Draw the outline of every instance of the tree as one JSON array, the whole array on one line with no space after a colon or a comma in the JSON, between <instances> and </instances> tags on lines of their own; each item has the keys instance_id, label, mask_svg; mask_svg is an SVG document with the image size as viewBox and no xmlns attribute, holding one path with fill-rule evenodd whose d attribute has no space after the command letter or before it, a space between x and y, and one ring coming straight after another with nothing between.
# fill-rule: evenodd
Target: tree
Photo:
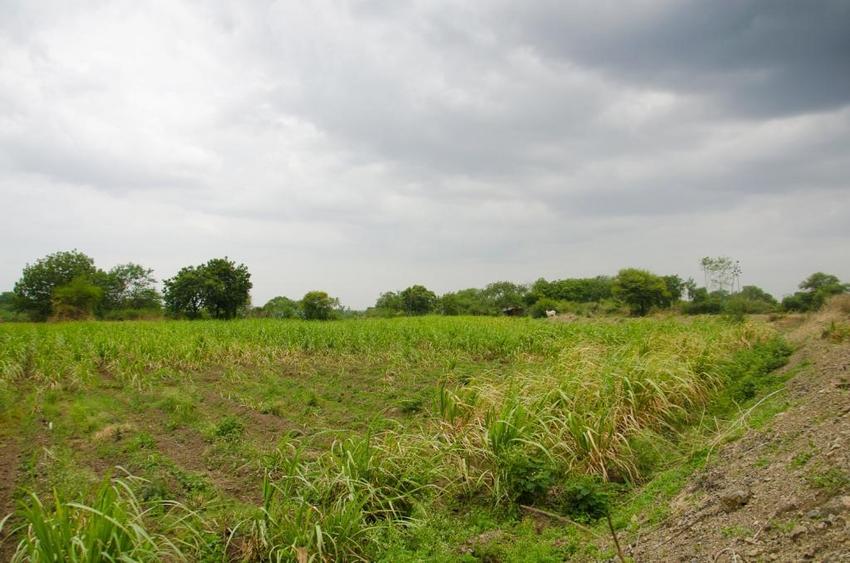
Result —
<instances>
[{"instance_id":1,"label":"tree","mask_svg":"<svg viewBox=\"0 0 850 563\"><path fill-rule=\"evenodd\" d=\"M183 315L191 319L199 318L205 310L211 317L218 319L233 319L239 310L250 303L250 290L252 285L247 267L243 265L237 265L226 257L222 259L212 259L205 264L195 267L190 266L182 268L175 277L164 281L164 296L167 308L175 315Z\"/></svg>"},{"instance_id":2,"label":"tree","mask_svg":"<svg viewBox=\"0 0 850 563\"><path fill-rule=\"evenodd\" d=\"M612 286L613 280L607 276L597 276L593 278L569 278L550 282L542 278L538 279L532 286L526 301L529 305L538 299L545 298L561 301L567 301L579 303L599 302L612 297Z\"/></svg>"},{"instance_id":3,"label":"tree","mask_svg":"<svg viewBox=\"0 0 850 563\"><path fill-rule=\"evenodd\" d=\"M204 301L205 307L213 318L222 319L230 319L235 318L240 308L247 306L250 302L250 290L252 286L248 269L244 264L237 265L226 257L225 258L211 259L203 268L206 279Z\"/></svg>"},{"instance_id":4,"label":"tree","mask_svg":"<svg viewBox=\"0 0 850 563\"><path fill-rule=\"evenodd\" d=\"M423 315L429 313L434 309L437 302L437 297L435 293L420 285L413 285L404 290L399 294L404 312L409 315Z\"/></svg>"},{"instance_id":5,"label":"tree","mask_svg":"<svg viewBox=\"0 0 850 563\"><path fill-rule=\"evenodd\" d=\"M197 319L202 315L206 290L206 276L202 266L197 267L189 266L183 268L172 278L164 280L164 299L167 310L177 316L184 316L190 319Z\"/></svg>"},{"instance_id":6,"label":"tree","mask_svg":"<svg viewBox=\"0 0 850 563\"><path fill-rule=\"evenodd\" d=\"M799 288L804 291L799 291L790 296L785 297L782 302L783 309L791 311L811 311L819 309L828 297L848 291L848 286L841 283L838 277L820 272L816 272L800 283Z\"/></svg>"},{"instance_id":7,"label":"tree","mask_svg":"<svg viewBox=\"0 0 850 563\"><path fill-rule=\"evenodd\" d=\"M482 296L494 310L494 314L498 314L503 310L511 307L520 308L524 307L526 296L529 290L526 286L506 281L501 281L488 284L482 292Z\"/></svg>"},{"instance_id":8,"label":"tree","mask_svg":"<svg viewBox=\"0 0 850 563\"><path fill-rule=\"evenodd\" d=\"M751 301L758 301L773 306L777 305L777 301L771 294L756 286L752 285L748 285L743 287L737 295L741 298Z\"/></svg>"},{"instance_id":9,"label":"tree","mask_svg":"<svg viewBox=\"0 0 850 563\"><path fill-rule=\"evenodd\" d=\"M301 302L302 313L305 319L310 320L328 320L333 318L335 310L339 305L338 299L332 298L324 291L311 291L304 296Z\"/></svg>"},{"instance_id":10,"label":"tree","mask_svg":"<svg viewBox=\"0 0 850 563\"><path fill-rule=\"evenodd\" d=\"M699 289L696 284L695 280L692 278L688 278L688 280L684 281L682 285L683 290L689 300L694 300L696 293ZM703 287L703 289L707 292Z\"/></svg>"},{"instance_id":11,"label":"tree","mask_svg":"<svg viewBox=\"0 0 850 563\"><path fill-rule=\"evenodd\" d=\"M469 288L454 292L450 292L443 295L439 300L437 306L442 314L447 315L488 315L497 314L499 311L493 311L482 295L482 290L474 288Z\"/></svg>"},{"instance_id":12,"label":"tree","mask_svg":"<svg viewBox=\"0 0 850 563\"><path fill-rule=\"evenodd\" d=\"M799 284L799 288L806 291L828 295L840 294L846 291L846 287L842 284L837 276L820 272L815 272Z\"/></svg>"},{"instance_id":13,"label":"tree","mask_svg":"<svg viewBox=\"0 0 850 563\"><path fill-rule=\"evenodd\" d=\"M390 313L401 313L404 309L402 298L399 293L390 291L381 294L376 301L374 308L383 311Z\"/></svg>"},{"instance_id":14,"label":"tree","mask_svg":"<svg viewBox=\"0 0 850 563\"><path fill-rule=\"evenodd\" d=\"M646 315L653 306L661 306L671 298L664 279L645 270L629 268L620 271L614 281L613 288L614 296L628 305L632 313L641 316Z\"/></svg>"},{"instance_id":15,"label":"tree","mask_svg":"<svg viewBox=\"0 0 850 563\"><path fill-rule=\"evenodd\" d=\"M666 287L669 297L663 304L663 306L668 307L680 300L686 287L686 282L677 275L668 275L662 277Z\"/></svg>"},{"instance_id":16,"label":"tree","mask_svg":"<svg viewBox=\"0 0 850 563\"><path fill-rule=\"evenodd\" d=\"M52 317L61 320L77 320L89 318L93 315L95 308L102 298L104 290L93 284L86 276L78 276L69 283L55 288L53 292L52 303Z\"/></svg>"},{"instance_id":17,"label":"tree","mask_svg":"<svg viewBox=\"0 0 850 563\"><path fill-rule=\"evenodd\" d=\"M102 280L97 284L103 288L104 294L102 305L103 311L126 309L160 309L162 298L155 288L155 280L150 269L134 263L128 263L113 267L110 271L98 277Z\"/></svg>"},{"instance_id":18,"label":"tree","mask_svg":"<svg viewBox=\"0 0 850 563\"><path fill-rule=\"evenodd\" d=\"M19 310L26 313L34 320L46 320L53 312L53 304L54 290L58 287L67 285L77 278L93 280L97 274L93 259L83 253L76 250L54 253L25 266L20 280L14 286L15 300L15 307Z\"/></svg>"},{"instance_id":19,"label":"tree","mask_svg":"<svg viewBox=\"0 0 850 563\"><path fill-rule=\"evenodd\" d=\"M17 311L15 306L16 300L15 292L8 291L0 293L0 322L11 321L24 320L27 318L24 314Z\"/></svg>"},{"instance_id":20,"label":"tree","mask_svg":"<svg viewBox=\"0 0 850 563\"><path fill-rule=\"evenodd\" d=\"M728 291L731 295L738 288L740 276L742 272L739 262L725 256L715 257L703 257L700 262L702 268L705 276L705 286L709 292L720 290Z\"/></svg>"},{"instance_id":21,"label":"tree","mask_svg":"<svg viewBox=\"0 0 850 563\"><path fill-rule=\"evenodd\" d=\"M277 296L268 301L262 308L262 313L265 317L286 319L299 317L301 310L298 302L283 296Z\"/></svg>"}]
</instances>

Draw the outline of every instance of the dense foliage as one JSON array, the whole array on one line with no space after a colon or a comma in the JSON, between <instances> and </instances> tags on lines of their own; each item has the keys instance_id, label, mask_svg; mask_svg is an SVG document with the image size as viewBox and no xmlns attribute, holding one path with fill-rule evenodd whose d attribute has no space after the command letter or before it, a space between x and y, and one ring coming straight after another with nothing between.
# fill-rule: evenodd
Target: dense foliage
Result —
<instances>
[{"instance_id":1,"label":"dense foliage","mask_svg":"<svg viewBox=\"0 0 850 563\"><path fill-rule=\"evenodd\" d=\"M198 318L205 314L216 319L231 319L236 317L238 312L250 303L250 290L252 285L247 267L243 264L238 265L226 258L212 259L203 265L184 267L172 278L164 280L164 299L167 309L174 315L194 319Z\"/></svg>"},{"instance_id":2,"label":"dense foliage","mask_svg":"<svg viewBox=\"0 0 850 563\"><path fill-rule=\"evenodd\" d=\"M850 291L848 284L842 284L837 276L820 272L816 272L801 282L799 286L800 291L796 292L792 295L784 298L782 302L783 308L790 311L811 311L819 309L824 303L828 297Z\"/></svg>"},{"instance_id":3,"label":"dense foliage","mask_svg":"<svg viewBox=\"0 0 850 563\"><path fill-rule=\"evenodd\" d=\"M160 299L151 270L132 263L119 265L106 272L96 267L93 259L81 252L74 250L54 253L26 266L14 290L14 308L33 320L42 321L52 317L58 319L85 319L95 315L102 318L120 318L133 315L129 311L145 311L157 313L161 305Z\"/></svg>"},{"instance_id":4,"label":"dense foliage","mask_svg":"<svg viewBox=\"0 0 850 563\"><path fill-rule=\"evenodd\" d=\"M302 317L307 320L328 320L334 318L336 310L340 307L337 299L330 297L328 293L323 291L312 291L305 294L301 301Z\"/></svg>"},{"instance_id":5,"label":"dense foliage","mask_svg":"<svg viewBox=\"0 0 850 563\"><path fill-rule=\"evenodd\" d=\"M632 314L641 316L645 315L654 307L659 307L671 301L671 297L667 284L664 279L645 270L630 268L620 271L614 281L612 288L613 295L627 304Z\"/></svg>"},{"instance_id":6,"label":"dense foliage","mask_svg":"<svg viewBox=\"0 0 850 563\"><path fill-rule=\"evenodd\" d=\"M799 285L800 290L780 301L754 284L738 288L742 269L738 261L723 256L703 258L699 263L705 273L705 287L699 287L693 279L684 280L676 275L659 275L643 269L625 268L614 277L604 276L550 280L541 278L528 285L505 281L493 282L482 288L468 288L439 295L421 284L414 284L402 290L381 293L373 306L364 311L353 311L341 306L339 300L321 291L312 291L299 300L279 295L260 307L250 308L251 277L246 267L225 258L183 268L173 277L164 281L164 303L170 315L189 319L251 317L287 319L329 320L356 316L387 317L439 314L450 316L529 316L539 318L555 313L585 316L633 314L639 316L667 309L689 314L721 314L735 316L791 311L803 312L818 310L829 296L849 291L850 285L842 283L837 276L817 271ZM92 259L79 251L53 253L26 267L14 291L0 296L0 321L26 320L135 319L161 316L163 297L157 292L152 270L133 263L118 265L107 272L96 268Z\"/></svg>"}]
</instances>

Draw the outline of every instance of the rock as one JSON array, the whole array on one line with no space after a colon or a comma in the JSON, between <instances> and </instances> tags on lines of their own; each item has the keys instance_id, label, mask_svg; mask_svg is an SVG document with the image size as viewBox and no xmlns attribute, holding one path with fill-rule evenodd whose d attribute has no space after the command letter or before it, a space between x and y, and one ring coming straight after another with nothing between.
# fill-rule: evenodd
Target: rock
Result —
<instances>
[{"instance_id":1,"label":"rock","mask_svg":"<svg viewBox=\"0 0 850 563\"><path fill-rule=\"evenodd\" d=\"M795 541L805 534L807 530L804 526L800 525L796 525L791 531L789 535L791 540Z\"/></svg>"},{"instance_id":2,"label":"rock","mask_svg":"<svg viewBox=\"0 0 850 563\"><path fill-rule=\"evenodd\" d=\"M811 509L813 510L809 510L806 514L806 517L810 519L817 519L822 518L823 514L820 509Z\"/></svg>"},{"instance_id":3,"label":"rock","mask_svg":"<svg viewBox=\"0 0 850 563\"><path fill-rule=\"evenodd\" d=\"M748 489L738 489L721 495L719 499L722 507L725 512L732 512L747 504L752 496L752 492Z\"/></svg>"}]
</instances>

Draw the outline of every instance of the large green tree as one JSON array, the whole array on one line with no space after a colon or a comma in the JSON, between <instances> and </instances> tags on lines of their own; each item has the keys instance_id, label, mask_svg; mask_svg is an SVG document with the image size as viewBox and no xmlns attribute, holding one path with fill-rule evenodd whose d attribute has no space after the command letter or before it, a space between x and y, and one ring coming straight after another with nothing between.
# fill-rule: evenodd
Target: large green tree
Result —
<instances>
[{"instance_id":1,"label":"large green tree","mask_svg":"<svg viewBox=\"0 0 850 563\"><path fill-rule=\"evenodd\" d=\"M203 314L206 285L206 277L202 267L188 266L183 268L172 278L164 280L164 300L167 310L175 316L184 316L190 319L197 319Z\"/></svg>"},{"instance_id":2,"label":"large green tree","mask_svg":"<svg viewBox=\"0 0 850 563\"><path fill-rule=\"evenodd\" d=\"M488 284L480 294L484 299L492 308L494 314L499 314L503 310L509 308L520 308L524 306L528 288L524 285L506 281L501 281Z\"/></svg>"},{"instance_id":3,"label":"large green tree","mask_svg":"<svg viewBox=\"0 0 850 563\"><path fill-rule=\"evenodd\" d=\"M52 318L64 320L79 320L91 318L97 305L101 302L103 295L102 288L94 284L86 276L78 276L67 284L54 288L52 302Z\"/></svg>"},{"instance_id":4,"label":"large green tree","mask_svg":"<svg viewBox=\"0 0 850 563\"><path fill-rule=\"evenodd\" d=\"M404 309L404 305L401 297L398 292L389 291L380 294L373 309L378 314L382 314L388 316L397 315L402 313Z\"/></svg>"},{"instance_id":5,"label":"large green tree","mask_svg":"<svg viewBox=\"0 0 850 563\"><path fill-rule=\"evenodd\" d=\"M56 252L25 266L21 278L14 286L15 300L15 305L17 309L28 314L34 320L46 320L53 312L53 299L56 288L69 285L74 279L88 280L87 284L93 282L98 274L93 259L83 253L76 250Z\"/></svg>"},{"instance_id":6,"label":"large green tree","mask_svg":"<svg viewBox=\"0 0 850 563\"><path fill-rule=\"evenodd\" d=\"M152 269L133 263L128 263L115 266L107 272L98 276L100 285L104 291L102 306L103 311L121 309L159 309L161 305L161 297L155 287L156 282Z\"/></svg>"},{"instance_id":7,"label":"large green tree","mask_svg":"<svg viewBox=\"0 0 850 563\"><path fill-rule=\"evenodd\" d=\"M839 294L848 291L848 285L842 284L837 276L820 272L816 272L809 276L798 285L801 290L783 299L782 303L783 309L794 311L811 311L819 309L830 296Z\"/></svg>"},{"instance_id":8,"label":"large green tree","mask_svg":"<svg viewBox=\"0 0 850 563\"><path fill-rule=\"evenodd\" d=\"M633 314L642 316L647 314L652 307L661 306L669 302L671 297L666 283L664 279L645 270L629 268L620 271L614 281L612 289L614 296L626 304Z\"/></svg>"},{"instance_id":9,"label":"large green tree","mask_svg":"<svg viewBox=\"0 0 850 563\"><path fill-rule=\"evenodd\" d=\"M174 277L164 281L164 297L166 306L171 313L180 316L185 316L191 319L198 318L205 312L215 319L233 319L240 309L250 303L250 290L252 286L247 266L239 265L225 257L221 259L213 259L202 265L184 267Z\"/></svg>"},{"instance_id":10,"label":"large green tree","mask_svg":"<svg viewBox=\"0 0 850 563\"><path fill-rule=\"evenodd\" d=\"M284 319L292 318L296 318L301 314L300 304L296 301L283 296L278 296L271 299L262 307L261 312L262 316Z\"/></svg>"},{"instance_id":11,"label":"large green tree","mask_svg":"<svg viewBox=\"0 0 850 563\"><path fill-rule=\"evenodd\" d=\"M420 285L413 285L401 291L399 295L404 312L408 315L423 315L433 311L437 302L437 297L435 293Z\"/></svg>"},{"instance_id":12,"label":"large green tree","mask_svg":"<svg viewBox=\"0 0 850 563\"><path fill-rule=\"evenodd\" d=\"M249 271L244 264L238 265L226 257L210 260L204 267L204 271L207 278L206 291L204 298L206 308L212 317L222 319L231 319L236 317L238 311L250 303L250 291L252 284Z\"/></svg>"},{"instance_id":13,"label":"large green tree","mask_svg":"<svg viewBox=\"0 0 850 563\"><path fill-rule=\"evenodd\" d=\"M311 291L304 296L301 302L302 313L305 319L310 320L328 320L334 318L336 309L339 307L339 301L331 297L324 291Z\"/></svg>"}]
</instances>

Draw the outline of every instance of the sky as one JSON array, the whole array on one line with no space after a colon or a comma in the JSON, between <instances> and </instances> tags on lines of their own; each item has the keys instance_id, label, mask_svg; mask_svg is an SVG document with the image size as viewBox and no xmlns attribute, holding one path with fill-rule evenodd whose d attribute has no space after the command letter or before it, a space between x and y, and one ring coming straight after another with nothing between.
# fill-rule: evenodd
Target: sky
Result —
<instances>
[{"instance_id":1,"label":"sky","mask_svg":"<svg viewBox=\"0 0 850 563\"><path fill-rule=\"evenodd\" d=\"M701 280L700 257L727 255L741 261L743 285L756 284L781 297L813 271L826 271L850 282L850 3L845 0L620 0L447 2L432 0L180 2L0 0L0 289L11 289L25 265L49 253L77 248L104 268L131 261L153 268L158 279L171 277L182 267L225 255L250 267L255 305L279 294L297 298L312 289L326 290L354 309L370 306L381 292L421 283L439 293L505 279L518 282L612 274L627 266Z\"/></svg>"}]
</instances>

